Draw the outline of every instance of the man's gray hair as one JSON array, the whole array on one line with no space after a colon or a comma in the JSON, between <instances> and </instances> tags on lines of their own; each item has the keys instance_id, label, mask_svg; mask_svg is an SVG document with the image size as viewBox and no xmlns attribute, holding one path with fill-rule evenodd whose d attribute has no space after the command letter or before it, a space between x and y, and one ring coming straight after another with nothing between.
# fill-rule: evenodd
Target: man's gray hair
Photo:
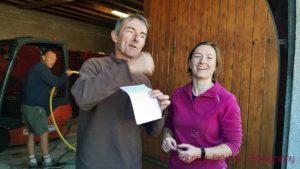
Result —
<instances>
[{"instance_id":1,"label":"man's gray hair","mask_svg":"<svg viewBox=\"0 0 300 169\"><path fill-rule=\"evenodd\" d=\"M133 19L137 19L144 23L148 31L149 25L148 21L143 15L139 14L134 14L132 15L131 15L125 18L120 18L122 19L117 20L114 30L117 34L119 34L121 27L127 22Z\"/></svg>"}]
</instances>

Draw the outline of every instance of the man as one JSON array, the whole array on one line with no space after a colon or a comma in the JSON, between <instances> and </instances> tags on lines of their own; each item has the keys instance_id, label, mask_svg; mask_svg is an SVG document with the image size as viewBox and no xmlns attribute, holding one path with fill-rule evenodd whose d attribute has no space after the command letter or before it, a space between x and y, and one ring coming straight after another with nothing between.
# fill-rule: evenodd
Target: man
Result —
<instances>
[{"instance_id":1,"label":"man","mask_svg":"<svg viewBox=\"0 0 300 169\"><path fill-rule=\"evenodd\" d=\"M136 125L131 103L128 95L119 88L123 86L144 84L151 88L150 81L147 76L152 74L154 70L154 63L150 54L146 52L141 52L146 40L148 29L148 22L143 16L136 14L123 19L119 20L111 34L112 39L115 44L115 50L110 56L102 58L94 58L90 59L83 64L80 72L80 76L73 86L71 90L80 109L78 120L78 135L76 156L77 169L141 169L141 157L142 153L141 138L141 126ZM164 117L162 119L147 123L142 125L151 136L157 136L161 131L164 124ZM150 92L150 97L158 99L162 111L170 104L169 97L158 90L154 90Z\"/></svg>"},{"instance_id":2,"label":"man","mask_svg":"<svg viewBox=\"0 0 300 169\"><path fill-rule=\"evenodd\" d=\"M71 76L71 71L67 70L63 76L59 77L52 74L50 70L55 64L57 57L54 51L49 50L44 53L41 57L41 61L33 66L29 71L25 87L24 94L21 107L24 120L27 126L28 130L28 134L27 147L29 155L29 161L28 168L38 168L38 163L35 157L34 147L35 145L34 139L35 135L40 136L40 143L41 151L43 156L43 160L42 164L44 168L61 168L62 164L58 163L52 159L48 153L48 126L47 115L46 110L49 109L49 94L51 86L55 86L57 87L62 85L66 82L67 76Z\"/></svg>"}]
</instances>

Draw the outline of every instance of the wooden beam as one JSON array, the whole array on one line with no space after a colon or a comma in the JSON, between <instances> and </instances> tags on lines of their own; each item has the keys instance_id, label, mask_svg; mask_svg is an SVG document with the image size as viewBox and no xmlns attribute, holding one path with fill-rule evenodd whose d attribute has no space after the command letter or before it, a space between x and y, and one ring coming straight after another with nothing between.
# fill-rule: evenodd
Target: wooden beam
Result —
<instances>
[{"instance_id":1,"label":"wooden beam","mask_svg":"<svg viewBox=\"0 0 300 169\"><path fill-rule=\"evenodd\" d=\"M55 14L64 17L74 19L78 21L78 20L89 23L93 23L93 24L102 26L106 27L113 28L115 23L109 20L105 20L100 18L89 16L75 15L77 14L67 12L65 11L61 11L56 9L52 9L52 7L50 8L41 8L38 10L43 11L49 13Z\"/></svg>"},{"instance_id":2,"label":"wooden beam","mask_svg":"<svg viewBox=\"0 0 300 169\"><path fill-rule=\"evenodd\" d=\"M25 2L21 2L18 0L3 0L10 3L18 4L19 5L23 5L24 3Z\"/></svg>"},{"instance_id":3,"label":"wooden beam","mask_svg":"<svg viewBox=\"0 0 300 169\"><path fill-rule=\"evenodd\" d=\"M138 9L135 9L127 5L123 4L120 3L113 0L107 0L107 2L115 5L126 9L134 13L139 13L143 14L143 11ZM121 11L121 12L125 12L123 11L125 10Z\"/></svg>"},{"instance_id":4,"label":"wooden beam","mask_svg":"<svg viewBox=\"0 0 300 169\"><path fill-rule=\"evenodd\" d=\"M113 14L109 13L104 13L104 12L93 9L87 8L88 7L81 4L68 5L64 4L63 4L61 5L60 6L70 9L77 11L81 13L84 13L92 15L98 17L104 18L109 20L113 20L113 21L117 20L117 18L111 15ZM76 6L77 5L79 6Z\"/></svg>"},{"instance_id":5,"label":"wooden beam","mask_svg":"<svg viewBox=\"0 0 300 169\"><path fill-rule=\"evenodd\" d=\"M78 3L72 4L74 3L70 4L62 4L58 6L52 6L33 9L31 10L37 10L43 12L54 14L59 16L73 19L78 20L85 22L90 23L97 25L99 25L110 28L113 28L116 20L117 20L117 17L111 15L107 15L102 13L95 10L92 10L91 7L87 7L86 5L81 5L84 3ZM12 3L18 6L23 5L26 3L33 3L36 1L32 0L26 0L21 2L20 0L4 0L7 2Z\"/></svg>"},{"instance_id":6,"label":"wooden beam","mask_svg":"<svg viewBox=\"0 0 300 169\"><path fill-rule=\"evenodd\" d=\"M142 9L144 4L144 3L136 0L126 0L141 7Z\"/></svg>"},{"instance_id":7,"label":"wooden beam","mask_svg":"<svg viewBox=\"0 0 300 169\"><path fill-rule=\"evenodd\" d=\"M54 9L59 10L63 12L64 11L78 15L80 15L84 17L88 17L92 16L109 20L112 20L113 23L117 18L111 14L110 9L105 7L106 6L96 6L98 5L90 2L87 3L61 4L50 6ZM36 1L32 0L24 0L27 2L33 3ZM100 12L100 7L102 9ZM71 0L73 1L75 0ZM98 8L99 10L97 10ZM101 12L103 13L100 13ZM89 15L86 15L87 14ZM106 15L107 14L109 15Z\"/></svg>"},{"instance_id":8,"label":"wooden beam","mask_svg":"<svg viewBox=\"0 0 300 169\"><path fill-rule=\"evenodd\" d=\"M20 6L20 8L26 9L39 8L48 6L55 5L59 4L72 2L76 0L45 0L43 1L39 1L23 4L25 5Z\"/></svg>"},{"instance_id":9,"label":"wooden beam","mask_svg":"<svg viewBox=\"0 0 300 169\"><path fill-rule=\"evenodd\" d=\"M76 11L72 9L68 9L63 7L57 6L51 6L53 7L48 7L48 8L53 10L54 12L55 10L58 11L63 12L67 14L71 14L75 16L79 16L85 18L100 20L104 21L105 20L111 20L109 19L104 19L103 17L99 17L99 15L97 16L98 15L93 15L81 12ZM47 8L42 8L45 9Z\"/></svg>"},{"instance_id":10,"label":"wooden beam","mask_svg":"<svg viewBox=\"0 0 300 169\"><path fill-rule=\"evenodd\" d=\"M87 2L89 3L85 3L81 5L91 9L104 13L110 15L112 15L112 9L98 3L91 1Z\"/></svg>"}]
</instances>

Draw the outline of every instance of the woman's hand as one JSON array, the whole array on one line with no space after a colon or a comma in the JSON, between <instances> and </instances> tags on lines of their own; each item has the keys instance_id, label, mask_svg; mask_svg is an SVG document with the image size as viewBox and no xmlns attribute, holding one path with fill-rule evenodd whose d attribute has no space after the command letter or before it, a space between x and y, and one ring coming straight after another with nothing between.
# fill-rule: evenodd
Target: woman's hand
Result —
<instances>
[{"instance_id":1,"label":"woman's hand","mask_svg":"<svg viewBox=\"0 0 300 169\"><path fill-rule=\"evenodd\" d=\"M174 138L170 136L166 137L163 141L162 145L162 149L166 152L168 152L172 150L176 151L177 147L177 144Z\"/></svg>"},{"instance_id":2,"label":"woman's hand","mask_svg":"<svg viewBox=\"0 0 300 169\"><path fill-rule=\"evenodd\" d=\"M193 146L189 144L181 144L177 146L177 150L179 158L183 161L187 163L190 163L194 161L195 160L199 159L201 155L201 149Z\"/></svg>"}]
</instances>

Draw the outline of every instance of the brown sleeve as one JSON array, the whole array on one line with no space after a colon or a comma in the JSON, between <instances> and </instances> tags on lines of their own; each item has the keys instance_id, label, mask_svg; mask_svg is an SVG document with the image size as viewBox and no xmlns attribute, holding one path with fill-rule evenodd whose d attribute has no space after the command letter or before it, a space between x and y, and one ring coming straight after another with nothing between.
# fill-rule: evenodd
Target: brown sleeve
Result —
<instances>
[{"instance_id":1,"label":"brown sleeve","mask_svg":"<svg viewBox=\"0 0 300 169\"><path fill-rule=\"evenodd\" d=\"M147 123L143 124L144 127L149 135L153 137L156 137L161 133L164 126L165 121L165 117L162 117L161 119Z\"/></svg>"},{"instance_id":2,"label":"brown sleeve","mask_svg":"<svg viewBox=\"0 0 300 169\"><path fill-rule=\"evenodd\" d=\"M96 105L103 100L117 91L122 86L128 85L131 81L131 77L128 66L126 62L119 63L119 64L107 62L109 61L109 59L97 58L93 58L86 61L82 66L80 70L80 76L72 87L71 91L79 108L85 111L92 109Z\"/></svg>"}]
</instances>

